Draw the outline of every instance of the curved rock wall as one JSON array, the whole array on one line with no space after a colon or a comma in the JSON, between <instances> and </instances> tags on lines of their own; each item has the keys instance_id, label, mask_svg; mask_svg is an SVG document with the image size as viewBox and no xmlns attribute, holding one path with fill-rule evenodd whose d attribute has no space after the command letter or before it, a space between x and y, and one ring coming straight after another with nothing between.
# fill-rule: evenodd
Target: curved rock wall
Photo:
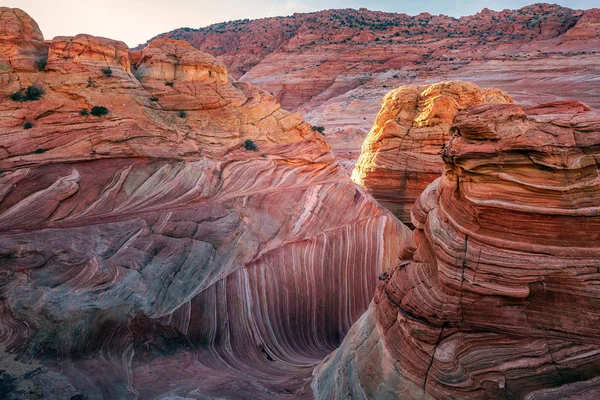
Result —
<instances>
[{"instance_id":1,"label":"curved rock wall","mask_svg":"<svg viewBox=\"0 0 600 400\"><path fill-rule=\"evenodd\" d=\"M346 332L367 307L375 288L378 274L396 263L399 246L408 230L345 175L324 139L298 116L281 110L272 95L228 77L224 66L210 56L177 41L157 40L140 53L132 66L124 43L82 35L73 38L59 37L50 42L49 59L44 71L27 71L11 68L0 73L0 312L0 368L6 399L40 397L106 399L221 396L247 398L310 397L309 377L313 366L340 343ZM9 96L32 85L44 91L39 100L15 101ZM3 9L2 19L18 18L33 27L35 23L19 10ZM106 115L93 115L94 107L106 107Z\"/></svg>"},{"instance_id":2,"label":"curved rock wall","mask_svg":"<svg viewBox=\"0 0 600 400\"><path fill-rule=\"evenodd\" d=\"M353 327L338 350L315 370L314 392L317 398L450 398L473 399L504 398L596 398L600 391L596 378L600 373L600 271L600 181L598 154L600 147L600 113L576 101L547 104L524 110L520 105L478 105L459 113L454 120L453 135L442 153L446 166L445 174L427 187L412 209L412 222L416 228L403 245L402 262L380 277L379 287L369 310Z\"/></svg>"},{"instance_id":3,"label":"curved rock wall","mask_svg":"<svg viewBox=\"0 0 600 400\"><path fill-rule=\"evenodd\" d=\"M410 211L415 201L427 186L443 172L444 166L440 153L450 136L452 121L458 112L474 105L489 103L513 103L509 95L497 89L481 89L470 82L443 82L434 84L419 86L403 86L388 93L382 102L382 107L370 132L365 139L360 156L352 173L352 180L361 185L383 205L390 210L404 223L410 223Z\"/></svg>"}]
</instances>

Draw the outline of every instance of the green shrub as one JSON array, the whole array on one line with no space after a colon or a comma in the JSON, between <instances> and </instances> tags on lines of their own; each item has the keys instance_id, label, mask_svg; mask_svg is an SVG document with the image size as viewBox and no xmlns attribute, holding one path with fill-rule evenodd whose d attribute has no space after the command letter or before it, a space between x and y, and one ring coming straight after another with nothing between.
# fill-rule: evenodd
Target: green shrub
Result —
<instances>
[{"instance_id":1,"label":"green shrub","mask_svg":"<svg viewBox=\"0 0 600 400\"><path fill-rule=\"evenodd\" d=\"M150 98L149 100L153 102L158 102L159 100L159 98L157 97L150 97Z\"/></svg>"},{"instance_id":2,"label":"green shrub","mask_svg":"<svg viewBox=\"0 0 600 400\"><path fill-rule=\"evenodd\" d=\"M35 63L36 67L38 70L39 71L44 71L45 68L47 64L48 57L47 56L43 56L37 59Z\"/></svg>"},{"instance_id":3,"label":"green shrub","mask_svg":"<svg viewBox=\"0 0 600 400\"><path fill-rule=\"evenodd\" d=\"M173 81L168 81L164 83L166 84L164 85L171 87L173 87L174 83Z\"/></svg>"},{"instance_id":4,"label":"green shrub","mask_svg":"<svg viewBox=\"0 0 600 400\"><path fill-rule=\"evenodd\" d=\"M28 121L27 121L23 124L23 128L26 129L30 129L35 125L32 122Z\"/></svg>"},{"instance_id":5,"label":"green shrub","mask_svg":"<svg viewBox=\"0 0 600 400\"><path fill-rule=\"evenodd\" d=\"M18 102L20 102L25 101L25 97L21 90L17 92L15 92L10 95L11 100Z\"/></svg>"},{"instance_id":6,"label":"green shrub","mask_svg":"<svg viewBox=\"0 0 600 400\"><path fill-rule=\"evenodd\" d=\"M244 142L244 148L247 150L254 151L258 151L258 146L250 139L246 139Z\"/></svg>"},{"instance_id":7,"label":"green shrub","mask_svg":"<svg viewBox=\"0 0 600 400\"><path fill-rule=\"evenodd\" d=\"M324 134L325 128L322 126L311 126L312 130L316 131L322 134Z\"/></svg>"},{"instance_id":8,"label":"green shrub","mask_svg":"<svg viewBox=\"0 0 600 400\"><path fill-rule=\"evenodd\" d=\"M102 106L94 106L91 110L91 115L98 117L100 117L109 113L109 111L106 107Z\"/></svg>"},{"instance_id":9,"label":"green shrub","mask_svg":"<svg viewBox=\"0 0 600 400\"><path fill-rule=\"evenodd\" d=\"M23 92L23 89L17 92L12 93L10 97L13 101L21 102L39 100L43 96L44 92L40 87L34 85L27 87Z\"/></svg>"},{"instance_id":10,"label":"green shrub","mask_svg":"<svg viewBox=\"0 0 600 400\"><path fill-rule=\"evenodd\" d=\"M113 73L112 69L110 67L106 67L101 70L104 75L108 77L111 77Z\"/></svg>"},{"instance_id":11,"label":"green shrub","mask_svg":"<svg viewBox=\"0 0 600 400\"><path fill-rule=\"evenodd\" d=\"M46 152L48 150L44 148L39 148L35 150L36 155L37 154L41 154Z\"/></svg>"},{"instance_id":12,"label":"green shrub","mask_svg":"<svg viewBox=\"0 0 600 400\"><path fill-rule=\"evenodd\" d=\"M79 112L80 115L82 116L86 116L90 114L88 110L86 109L81 109Z\"/></svg>"},{"instance_id":13,"label":"green shrub","mask_svg":"<svg viewBox=\"0 0 600 400\"><path fill-rule=\"evenodd\" d=\"M31 101L35 100L39 100L43 95L44 93L42 89L40 87L36 86L30 86L26 88L25 94L26 100Z\"/></svg>"},{"instance_id":14,"label":"green shrub","mask_svg":"<svg viewBox=\"0 0 600 400\"><path fill-rule=\"evenodd\" d=\"M186 118L187 116L187 115L186 111L182 110L180 110L179 113L179 117L182 118Z\"/></svg>"}]
</instances>

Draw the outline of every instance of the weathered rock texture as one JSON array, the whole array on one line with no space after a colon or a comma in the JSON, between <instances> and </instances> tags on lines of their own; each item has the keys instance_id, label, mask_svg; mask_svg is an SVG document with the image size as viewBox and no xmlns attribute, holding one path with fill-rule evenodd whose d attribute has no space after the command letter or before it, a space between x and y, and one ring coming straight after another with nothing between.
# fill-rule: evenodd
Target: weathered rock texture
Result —
<instances>
[{"instance_id":1,"label":"weathered rock texture","mask_svg":"<svg viewBox=\"0 0 600 400\"><path fill-rule=\"evenodd\" d=\"M417 85L446 80L462 80L471 81L483 87L494 87L509 92L519 104L531 105L563 99L576 98L596 108L600 107L600 9L580 11L549 4L535 4L516 10L493 11L485 9L475 15L459 18L424 13L414 16L365 10L331 10L251 21L246 20L217 24L198 29L182 28L160 35L189 41L194 47L215 55L227 65L235 77L257 85L275 94L285 109L302 112L310 123L326 127L326 136L341 161L350 172L359 153L362 140L371 127L380 107L380 101L390 89L409 84Z\"/></svg>"},{"instance_id":2,"label":"weathered rock texture","mask_svg":"<svg viewBox=\"0 0 600 400\"><path fill-rule=\"evenodd\" d=\"M440 155L443 147L450 139L452 122L458 112L471 106L489 103L513 103L512 99L508 94L496 89L481 89L472 83L464 82L442 82L437 84L418 86L404 86L390 92L382 101L382 107L370 132L363 143L362 152L352 173L352 180L361 185L383 205L389 209L404 223L410 223L410 211L416 199L428 185L441 175L444 169L444 163Z\"/></svg>"},{"instance_id":3,"label":"weathered rock texture","mask_svg":"<svg viewBox=\"0 0 600 400\"><path fill-rule=\"evenodd\" d=\"M35 23L24 12L0 7L2 43L11 43L19 62L6 61L0 76L0 389L2 398L118 399L145 398L244 398L311 397L309 381L313 366L338 345L353 322L365 311L372 297L378 274L393 265L407 229L347 177L322 137L298 116L284 111L269 93L229 77L224 64L184 43L161 38L131 56L122 42L82 35L56 38L46 47ZM44 91L40 100L14 101L9 96L32 85ZM47 61L42 72L29 68L37 55L29 49L46 49ZM95 115L101 106L109 110L107 115Z\"/></svg>"},{"instance_id":4,"label":"weathered rock texture","mask_svg":"<svg viewBox=\"0 0 600 400\"><path fill-rule=\"evenodd\" d=\"M444 175L428 187L411 210L415 230L404 244L402 262L382 276L372 305L350 332L339 349L315 371L314 391L318 398L488 399L597 398L600 393L600 177L600 113L574 101L545 105L527 110L514 104L473 106L455 117L455 132L442 154L447 167Z\"/></svg>"},{"instance_id":5,"label":"weathered rock texture","mask_svg":"<svg viewBox=\"0 0 600 400\"><path fill-rule=\"evenodd\" d=\"M47 51L47 46L44 42L42 33L35 21L30 18L22 10L0 7L0 73L10 70L19 71L34 71L43 68Z\"/></svg>"}]
</instances>

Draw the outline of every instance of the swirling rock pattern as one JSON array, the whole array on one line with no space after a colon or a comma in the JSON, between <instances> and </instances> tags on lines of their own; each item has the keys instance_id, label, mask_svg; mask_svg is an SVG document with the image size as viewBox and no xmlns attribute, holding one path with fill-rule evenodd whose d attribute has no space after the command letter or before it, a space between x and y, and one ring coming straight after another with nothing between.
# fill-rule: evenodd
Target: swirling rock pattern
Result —
<instances>
[{"instance_id":1,"label":"swirling rock pattern","mask_svg":"<svg viewBox=\"0 0 600 400\"><path fill-rule=\"evenodd\" d=\"M239 397L244 398L311 397L310 376L313 366L338 345L354 321L365 311L376 287L377 275L395 263L407 229L349 179L336 161L326 141L298 116L281 110L275 99L264 91L229 77L223 64L181 42L160 39L132 57L123 43L84 35L51 40L44 72L10 67L0 75L0 398L81 398L98 399ZM35 84L45 92L40 100L18 102L10 99L10 94ZM21 10L2 9L2 20L19 20L31 28L37 25ZM94 106L106 107L108 115L89 115ZM243 142L250 139L258 151L245 150ZM22 33L21 38L44 43L41 35L31 38Z\"/></svg>"},{"instance_id":2,"label":"swirling rock pattern","mask_svg":"<svg viewBox=\"0 0 600 400\"><path fill-rule=\"evenodd\" d=\"M600 392L598 377L600 373L600 175L599 171L600 113L576 101L542 105L528 110L514 104L474 106L457 114L453 127L454 133L442 154L446 167L444 175L427 187L412 209L412 221L416 228L403 245L402 262L380 277L378 289L370 308L352 328L340 348L316 369L313 388L317 398L399 398L412 399L568 398L595 399Z\"/></svg>"},{"instance_id":3,"label":"swirling rock pattern","mask_svg":"<svg viewBox=\"0 0 600 400\"><path fill-rule=\"evenodd\" d=\"M509 95L497 89L481 89L470 82L442 82L434 84L419 86L403 86L388 93L382 102L382 107L370 132L365 139L360 156L352 173L352 180L361 185L383 205L389 209L403 222L410 223L410 211L416 199L430 183L442 174L444 167L440 154L443 147L450 137L452 122L458 112L474 105L489 103L513 103Z\"/></svg>"}]
</instances>

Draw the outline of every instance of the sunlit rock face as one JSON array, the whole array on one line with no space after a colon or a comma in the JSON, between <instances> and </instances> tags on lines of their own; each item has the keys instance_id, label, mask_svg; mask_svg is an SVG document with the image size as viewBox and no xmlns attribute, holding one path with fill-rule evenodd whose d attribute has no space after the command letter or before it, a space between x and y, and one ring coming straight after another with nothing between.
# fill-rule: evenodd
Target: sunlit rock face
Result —
<instances>
[{"instance_id":1,"label":"sunlit rock face","mask_svg":"<svg viewBox=\"0 0 600 400\"><path fill-rule=\"evenodd\" d=\"M264 91L229 77L223 64L181 42L160 39L132 57L122 42L82 35L51 40L44 70L9 64L0 74L0 361L3 398L118 399L149 398L246 398L311 397L310 380L312 367L339 344L354 321L366 310L376 287L377 276L397 262L399 248L409 230L353 183L341 169L325 140L298 116L281 110L276 100ZM1 31L3 40L13 40L15 55L23 42L32 48L46 48L42 37L22 28ZM20 20L24 27L38 26L21 10L2 9L2 21ZM44 91L39 99L12 100L10 95L31 86Z\"/></svg>"},{"instance_id":2,"label":"sunlit rock face","mask_svg":"<svg viewBox=\"0 0 600 400\"><path fill-rule=\"evenodd\" d=\"M419 86L403 86L388 93L382 102L382 107L370 132L363 143L362 151L352 174L353 181L361 185L383 205L390 210L404 223L410 223L410 211L416 199L428 185L441 175L444 169L444 164L440 154L451 135L452 121L458 112L471 106L490 103L508 104L513 102L509 95L497 89L482 89L472 83L456 81Z\"/></svg>"},{"instance_id":3,"label":"sunlit rock face","mask_svg":"<svg viewBox=\"0 0 600 400\"><path fill-rule=\"evenodd\" d=\"M48 62L46 66L47 70L64 74L71 73L84 72L107 68L120 70L126 72L131 72L131 66L128 47L122 42L114 40L92 36L83 34L72 37L56 37L51 41L48 53Z\"/></svg>"},{"instance_id":4,"label":"sunlit rock face","mask_svg":"<svg viewBox=\"0 0 600 400\"><path fill-rule=\"evenodd\" d=\"M0 74L3 74L10 70L15 71L34 71L43 69L48 51L48 46L44 43L42 33L37 23L21 10L4 7L0 7Z\"/></svg>"},{"instance_id":5,"label":"sunlit rock face","mask_svg":"<svg viewBox=\"0 0 600 400\"><path fill-rule=\"evenodd\" d=\"M474 106L457 114L452 128L453 134L442 154L445 164L445 174L427 187L411 210L415 229L404 244L401 263L380 277L378 288L370 308L349 332L340 348L315 370L314 392L317 398L491 399L496 398L556 399L561 398L593 399L599 397L600 351L600 175L598 165L600 142L600 113L576 101L543 104L529 109L512 104Z\"/></svg>"}]
</instances>

